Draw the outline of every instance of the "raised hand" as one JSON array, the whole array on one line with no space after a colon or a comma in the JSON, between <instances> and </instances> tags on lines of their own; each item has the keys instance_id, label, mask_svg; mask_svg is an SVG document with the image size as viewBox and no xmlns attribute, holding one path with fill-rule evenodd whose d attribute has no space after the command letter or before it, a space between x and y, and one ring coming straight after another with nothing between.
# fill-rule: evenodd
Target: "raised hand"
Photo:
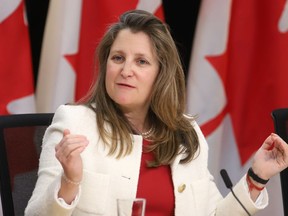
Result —
<instances>
[{"instance_id":1,"label":"raised hand","mask_svg":"<svg viewBox=\"0 0 288 216\"><path fill-rule=\"evenodd\" d=\"M252 168L257 175L263 179L269 179L283 170L288 167L288 147L287 143L276 134L272 133L269 137L268 136L262 145L256 153L252 164Z\"/></svg>"},{"instance_id":2,"label":"raised hand","mask_svg":"<svg viewBox=\"0 0 288 216\"><path fill-rule=\"evenodd\" d=\"M84 150L88 144L88 141L86 137L82 135L77 135L71 134L69 130L65 129L63 133L63 137L59 144L57 144L55 148L56 154L55 152L57 160L58 159L62 166L64 171L65 176L69 179L74 182L80 182L82 179L83 172L83 168L82 159L80 155Z\"/></svg>"}]
</instances>

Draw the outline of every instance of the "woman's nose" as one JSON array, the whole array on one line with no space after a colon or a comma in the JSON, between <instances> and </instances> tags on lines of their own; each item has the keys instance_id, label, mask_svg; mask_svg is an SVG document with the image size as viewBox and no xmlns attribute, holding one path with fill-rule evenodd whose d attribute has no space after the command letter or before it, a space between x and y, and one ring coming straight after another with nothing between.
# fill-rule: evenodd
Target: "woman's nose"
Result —
<instances>
[{"instance_id":1,"label":"woman's nose","mask_svg":"<svg viewBox=\"0 0 288 216\"><path fill-rule=\"evenodd\" d=\"M133 68L131 63L125 62L123 65L121 72L121 75L124 77L131 77L133 74Z\"/></svg>"}]
</instances>

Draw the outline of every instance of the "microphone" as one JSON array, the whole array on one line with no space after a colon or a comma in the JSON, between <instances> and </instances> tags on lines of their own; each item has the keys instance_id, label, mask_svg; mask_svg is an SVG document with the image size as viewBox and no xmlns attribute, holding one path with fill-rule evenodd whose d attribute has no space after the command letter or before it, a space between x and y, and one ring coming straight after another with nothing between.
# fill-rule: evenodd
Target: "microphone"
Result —
<instances>
[{"instance_id":1,"label":"microphone","mask_svg":"<svg viewBox=\"0 0 288 216\"><path fill-rule=\"evenodd\" d=\"M251 215L245 207L238 198L235 194L233 190L233 185L230 179L226 170L225 169L221 169L220 172L222 178L227 188L231 190L232 193L235 198L245 211L246 212L248 216L252 216Z\"/></svg>"}]
</instances>

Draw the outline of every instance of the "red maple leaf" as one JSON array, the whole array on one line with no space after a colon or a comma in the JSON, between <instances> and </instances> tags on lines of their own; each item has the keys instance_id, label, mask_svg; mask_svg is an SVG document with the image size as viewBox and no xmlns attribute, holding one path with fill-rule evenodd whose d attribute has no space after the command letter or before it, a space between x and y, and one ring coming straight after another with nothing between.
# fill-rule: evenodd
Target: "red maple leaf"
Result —
<instances>
[{"instance_id":1,"label":"red maple leaf","mask_svg":"<svg viewBox=\"0 0 288 216\"><path fill-rule=\"evenodd\" d=\"M30 47L28 29L24 22L24 4L25 3L21 2L15 11L12 12L4 21L0 23L0 84L0 114L8 114L7 108L7 104L12 101L19 98L30 95L34 92L32 68Z\"/></svg>"},{"instance_id":2,"label":"red maple leaf","mask_svg":"<svg viewBox=\"0 0 288 216\"><path fill-rule=\"evenodd\" d=\"M283 33L279 32L278 25L279 20L284 9L285 1L271 4L271 1L249 1L235 0L232 6L228 44L226 52L219 56L207 56L208 61L212 64L221 78L226 91L227 105L221 113L201 128L206 135L210 134L219 124L228 112L231 117L233 129L239 152L242 164L244 164L260 146L268 135L274 131L271 116L271 110L282 107L288 107L288 62L287 58L288 48L288 33Z\"/></svg>"}]
</instances>

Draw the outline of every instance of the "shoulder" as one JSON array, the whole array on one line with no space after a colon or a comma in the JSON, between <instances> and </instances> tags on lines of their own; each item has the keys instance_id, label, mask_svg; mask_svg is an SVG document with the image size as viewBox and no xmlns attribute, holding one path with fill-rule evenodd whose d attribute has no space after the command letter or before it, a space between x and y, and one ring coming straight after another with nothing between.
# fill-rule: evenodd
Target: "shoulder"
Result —
<instances>
[{"instance_id":1,"label":"shoulder","mask_svg":"<svg viewBox=\"0 0 288 216\"><path fill-rule=\"evenodd\" d=\"M184 117L188 119L191 123L191 124L193 127L198 137L199 143L201 147L201 148L208 149L208 145L205 137L199 125L196 120L196 117L194 116L189 115L185 114Z\"/></svg>"},{"instance_id":2,"label":"shoulder","mask_svg":"<svg viewBox=\"0 0 288 216\"><path fill-rule=\"evenodd\" d=\"M76 122L79 124L86 122L86 123L90 120L91 120L95 121L95 117L96 118L94 110L84 105L60 105L55 112L54 117L52 123L55 123L60 122L68 124L72 124Z\"/></svg>"},{"instance_id":3,"label":"shoulder","mask_svg":"<svg viewBox=\"0 0 288 216\"><path fill-rule=\"evenodd\" d=\"M197 134L199 137L199 134L202 134L202 132L196 120L196 118L197 117L193 116L187 114L182 115L190 122Z\"/></svg>"},{"instance_id":4,"label":"shoulder","mask_svg":"<svg viewBox=\"0 0 288 216\"><path fill-rule=\"evenodd\" d=\"M95 112L90 108L88 106L82 105L60 105L55 112L54 116L57 117L67 116L76 117L80 115L81 117L86 116L95 116Z\"/></svg>"}]
</instances>

